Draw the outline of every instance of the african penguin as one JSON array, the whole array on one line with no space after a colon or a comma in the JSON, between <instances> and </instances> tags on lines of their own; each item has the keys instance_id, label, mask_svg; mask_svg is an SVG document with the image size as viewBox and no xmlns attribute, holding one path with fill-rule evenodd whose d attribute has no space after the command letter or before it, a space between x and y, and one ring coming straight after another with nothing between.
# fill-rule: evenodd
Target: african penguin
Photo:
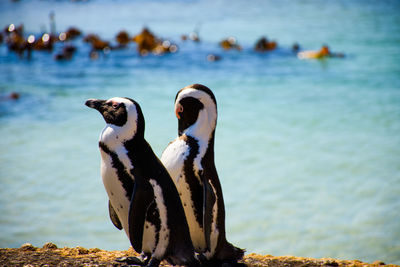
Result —
<instances>
[{"instance_id":1,"label":"african penguin","mask_svg":"<svg viewBox=\"0 0 400 267\"><path fill-rule=\"evenodd\" d=\"M167 171L144 138L145 121L140 107L137 102L128 98L115 97L108 100L88 99L85 104L89 107L98 110L102 115L106 124L100 135L99 145L101 154L101 174L104 185L109 198L109 212L112 223L120 230L124 229L135 251L141 254L148 259L143 263L149 266L158 266L161 260L165 259L172 264L194 266L198 265L184 212L176 187Z\"/></svg>"},{"instance_id":2,"label":"african penguin","mask_svg":"<svg viewBox=\"0 0 400 267\"><path fill-rule=\"evenodd\" d=\"M177 188L183 204L193 244L196 251L205 257L207 262L235 262L243 258L244 250L234 246L226 240L225 223L225 211L222 190L214 162L214 141L217 118L217 103L214 95L208 87L198 84L194 84L181 89L177 94L175 100L175 113L178 120L178 137L167 146L162 155L161 160L169 172Z\"/></svg>"}]
</instances>

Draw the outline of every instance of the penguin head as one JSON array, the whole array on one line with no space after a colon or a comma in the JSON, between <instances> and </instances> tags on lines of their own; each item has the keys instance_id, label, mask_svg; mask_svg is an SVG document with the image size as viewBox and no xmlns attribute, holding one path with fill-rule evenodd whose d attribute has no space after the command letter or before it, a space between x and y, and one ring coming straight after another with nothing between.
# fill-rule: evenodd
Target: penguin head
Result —
<instances>
[{"instance_id":1,"label":"penguin head","mask_svg":"<svg viewBox=\"0 0 400 267\"><path fill-rule=\"evenodd\" d=\"M217 119L217 105L215 97L211 90L206 86L198 84L193 84L181 89L177 94L175 100L175 113L178 120L178 135L186 134L206 141L210 139L215 130Z\"/></svg>"},{"instance_id":2,"label":"penguin head","mask_svg":"<svg viewBox=\"0 0 400 267\"><path fill-rule=\"evenodd\" d=\"M107 100L95 99L90 99L86 101L85 105L91 108L98 110L103 117L107 125L105 129L109 128L112 132L117 134L117 135L122 141L130 139L134 136L144 136L144 118L140 107L138 103L130 98L115 97Z\"/></svg>"}]
</instances>

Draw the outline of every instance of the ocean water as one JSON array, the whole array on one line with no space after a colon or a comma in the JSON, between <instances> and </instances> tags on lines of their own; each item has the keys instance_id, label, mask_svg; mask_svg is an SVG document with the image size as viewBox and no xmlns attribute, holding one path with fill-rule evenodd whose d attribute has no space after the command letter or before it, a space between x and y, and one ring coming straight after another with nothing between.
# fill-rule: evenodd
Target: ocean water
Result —
<instances>
[{"instance_id":1,"label":"ocean water","mask_svg":"<svg viewBox=\"0 0 400 267\"><path fill-rule=\"evenodd\" d=\"M238 246L260 254L330 257L400 264L400 2L395 0L370 1L276 0L233 1L157 0L73 1L23 0L0 2L0 27L24 23L26 34L38 34L49 29L49 13L54 12L57 32L76 26L85 33L95 33L111 41L122 28L134 36L145 26L159 36L171 40L179 46L179 53L160 56L138 57L133 43L126 49L100 55L97 61L88 57L90 47L79 39L73 42L79 49L71 61L57 62L52 58L63 46L57 43L54 52L34 52L30 61L9 51L3 42L0 49L0 247L18 247L27 241L39 247L50 240L60 246L81 246L115 250L129 248L129 240L112 225L108 217L106 194L100 178L100 157L96 141L105 123L98 113L84 106L85 99L127 96L140 102L146 121L146 137L158 156L177 133L177 124L173 110L174 96L179 89L192 83L201 83L211 88L216 95L219 114L216 135L216 165L224 191L228 240ZM320 60L299 60L290 48L296 41L305 50L318 48L327 43L333 51L345 53L346 57ZM254 44L262 35L278 42L278 50L266 53L253 52ZM217 43L228 36L235 36L243 51L223 51ZM181 41L180 36L197 30L201 39L199 43ZM216 63L205 60L209 53L220 55L222 59ZM20 99L14 101L5 99L12 92L20 92Z\"/></svg>"}]
</instances>

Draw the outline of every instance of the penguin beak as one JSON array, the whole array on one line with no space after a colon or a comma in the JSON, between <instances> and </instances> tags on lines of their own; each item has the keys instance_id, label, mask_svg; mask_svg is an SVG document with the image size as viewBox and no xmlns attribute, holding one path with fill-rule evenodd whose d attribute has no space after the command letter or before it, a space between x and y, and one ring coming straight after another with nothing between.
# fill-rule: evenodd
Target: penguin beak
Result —
<instances>
[{"instance_id":1,"label":"penguin beak","mask_svg":"<svg viewBox=\"0 0 400 267\"><path fill-rule=\"evenodd\" d=\"M101 111L100 109L101 107L106 101L107 100L94 99L90 99L85 102L85 105L91 108L93 108L99 111L100 113Z\"/></svg>"}]
</instances>

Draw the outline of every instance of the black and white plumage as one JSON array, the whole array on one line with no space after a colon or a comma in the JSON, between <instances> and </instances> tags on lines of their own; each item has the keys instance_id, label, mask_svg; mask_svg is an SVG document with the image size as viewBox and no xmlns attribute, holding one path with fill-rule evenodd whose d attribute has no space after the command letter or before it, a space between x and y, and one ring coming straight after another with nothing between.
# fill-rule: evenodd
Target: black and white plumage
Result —
<instances>
[{"instance_id":1,"label":"black and white plumage","mask_svg":"<svg viewBox=\"0 0 400 267\"><path fill-rule=\"evenodd\" d=\"M167 146L162 155L161 160L169 172L179 192L189 226L191 236L196 252L201 253L209 261L235 262L243 257L244 250L234 246L226 240L225 223L225 211L222 190L214 161L214 141L217 118L217 105L215 97L211 90L205 86L198 84L194 84L181 89L177 94L175 100L175 113L178 120L178 137Z\"/></svg>"},{"instance_id":2,"label":"black and white plumage","mask_svg":"<svg viewBox=\"0 0 400 267\"><path fill-rule=\"evenodd\" d=\"M106 122L106 126L101 132L99 144L101 155L101 173L103 182L109 198L109 211L112 222L120 230L124 229L135 251L143 254L150 259L149 266L158 266L161 260L165 259L175 265L197 265L183 208L176 188L168 172L154 153L144 138L145 121L140 106L133 99L116 97L106 100L88 99L86 105L99 111Z\"/></svg>"}]
</instances>

